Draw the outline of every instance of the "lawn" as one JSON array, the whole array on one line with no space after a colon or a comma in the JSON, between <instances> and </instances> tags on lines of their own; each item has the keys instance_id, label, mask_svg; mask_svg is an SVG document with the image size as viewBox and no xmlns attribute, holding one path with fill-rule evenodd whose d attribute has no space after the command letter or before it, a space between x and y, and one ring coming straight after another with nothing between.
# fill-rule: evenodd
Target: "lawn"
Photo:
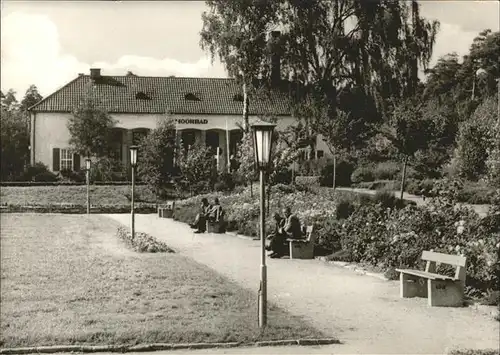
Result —
<instances>
[{"instance_id":1,"label":"lawn","mask_svg":"<svg viewBox=\"0 0 500 355\"><path fill-rule=\"evenodd\" d=\"M293 316L272 305L269 310L269 326L261 335L257 325L257 295L240 287L207 268L181 255L168 253L137 253L128 249L115 235L118 224L98 215L1 214L1 221L1 347L83 344L101 345L105 344L128 345L157 342L177 343L198 342L218 342L305 338L315 338L323 336L301 319Z\"/></svg>"},{"instance_id":2,"label":"lawn","mask_svg":"<svg viewBox=\"0 0 500 355\"><path fill-rule=\"evenodd\" d=\"M60 203L85 205L87 189L86 185L70 186L58 185L60 186L33 186L21 187L3 186L0 190L0 200L2 204L28 205L33 204L41 205L46 204L60 204ZM103 185L92 185L90 188L91 204L98 204L103 205L112 204L121 205L130 203L131 186L125 185L121 186ZM155 202L155 196L145 185L136 186L136 190L135 200L138 202Z\"/></svg>"}]
</instances>

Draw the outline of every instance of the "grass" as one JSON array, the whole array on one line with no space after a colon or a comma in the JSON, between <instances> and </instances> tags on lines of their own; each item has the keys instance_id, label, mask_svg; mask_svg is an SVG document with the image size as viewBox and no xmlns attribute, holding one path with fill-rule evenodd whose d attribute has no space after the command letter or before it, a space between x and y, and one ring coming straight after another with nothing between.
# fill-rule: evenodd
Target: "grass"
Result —
<instances>
[{"instance_id":1,"label":"grass","mask_svg":"<svg viewBox=\"0 0 500 355\"><path fill-rule=\"evenodd\" d=\"M102 345L106 344L125 345L159 342L177 343L242 341L319 337L323 335L301 319L271 305L269 309L269 326L262 335L257 326L257 297L209 269L181 255L169 253L137 253L127 248L115 235L119 224L101 216L18 214L1 214L1 221L1 330L0 347L9 347L83 344Z\"/></svg>"},{"instance_id":2,"label":"grass","mask_svg":"<svg viewBox=\"0 0 500 355\"><path fill-rule=\"evenodd\" d=\"M17 187L8 186L0 188L0 199L3 204L27 205L32 204L56 204L61 203L82 204L86 204L86 194L87 188L85 185L77 186L39 186ZM130 200L131 186L118 186L93 185L90 188L90 196L92 204L99 204L103 205L108 204L128 204ZM155 202L155 196L145 185L136 186L136 196L135 200L138 202Z\"/></svg>"}]
</instances>

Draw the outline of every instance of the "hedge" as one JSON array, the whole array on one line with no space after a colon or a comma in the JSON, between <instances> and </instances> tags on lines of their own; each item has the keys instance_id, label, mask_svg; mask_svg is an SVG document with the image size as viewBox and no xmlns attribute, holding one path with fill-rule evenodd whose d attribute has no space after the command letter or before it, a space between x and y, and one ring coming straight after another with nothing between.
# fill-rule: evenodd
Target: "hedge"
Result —
<instances>
[{"instance_id":1,"label":"hedge","mask_svg":"<svg viewBox=\"0 0 500 355\"><path fill-rule=\"evenodd\" d=\"M0 181L0 186L28 187L29 186L80 186L87 184L84 182L61 181L51 182L46 182L24 181ZM118 186L131 185L131 181L94 181L89 184L92 185L101 185ZM146 185L145 183L137 182L136 181L135 185L140 186Z\"/></svg>"},{"instance_id":2,"label":"hedge","mask_svg":"<svg viewBox=\"0 0 500 355\"><path fill-rule=\"evenodd\" d=\"M59 203L58 204L31 204L27 205L13 204L2 204L0 207L0 213L20 213L24 212L43 213L54 213L77 214L87 214L87 205ZM130 213L131 208L130 204L124 205L115 205L91 205L90 212L96 214ZM139 214L143 214L156 213L157 209L156 204L146 203L136 203L134 207L134 211Z\"/></svg>"}]
</instances>

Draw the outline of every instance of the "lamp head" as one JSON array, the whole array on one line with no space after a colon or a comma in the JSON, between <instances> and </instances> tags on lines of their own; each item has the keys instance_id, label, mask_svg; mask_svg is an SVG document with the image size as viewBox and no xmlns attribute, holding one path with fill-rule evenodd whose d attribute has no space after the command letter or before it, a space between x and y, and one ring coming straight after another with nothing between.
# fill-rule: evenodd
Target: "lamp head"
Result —
<instances>
[{"instance_id":1,"label":"lamp head","mask_svg":"<svg viewBox=\"0 0 500 355\"><path fill-rule=\"evenodd\" d=\"M133 145L129 147L130 151L130 161L132 166L135 167L137 164L137 156L138 146L134 145Z\"/></svg>"},{"instance_id":2,"label":"lamp head","mask_svg":"<svg viewBox=\"0 0 500 355\"><path fill-rule=\"evenodd\" d=\"M271 159L271 150L273 142L273 135L274 129L277 125L266 123L260 123L252 126L252 128L254 143L255 160L256 166L259 170L264 170L268 168Z\"/></svg>"},{"instance_id":3,"label":"lamp head","mask_svg":"<svg viewBox=\"0 0 500 355\"><path fill-rule=\"evenodd\" d=\"M85 164L86 170L90 170L91 168L91 160L90 158L86 158L85 160Z\"/></svg>"}]
</instances>

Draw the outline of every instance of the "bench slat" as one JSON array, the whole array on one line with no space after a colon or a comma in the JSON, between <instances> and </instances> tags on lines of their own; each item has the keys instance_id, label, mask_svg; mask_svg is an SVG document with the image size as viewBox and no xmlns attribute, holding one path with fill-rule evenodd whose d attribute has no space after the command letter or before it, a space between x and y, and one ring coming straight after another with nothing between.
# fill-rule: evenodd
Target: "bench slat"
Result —
<instances>
[{"instance_id":1,"label":"bench slat","mask_svg":"<svg viewBox=\"0 0 500 355\"><path fill-rule=\"evenodd\" d=\"M456 280L455 278L443 275L417 270L409 269L396 269L396 271L401 273L408 274L416 276L434 280Z\"/></svg>"},{"instance_id":2,"label":"bench slat","mask_svg":"<svg viewBox=\"0 0 500 355\"><path fill-rule=\"evenodd\" d=\"M440 253L428 251L423 251L422 254L421 259L427 261L432 261L434 262L447 264L456 266L465 267L466 261L466 257L457 255L451 255Z\"/></svg>"}]
</instances>

